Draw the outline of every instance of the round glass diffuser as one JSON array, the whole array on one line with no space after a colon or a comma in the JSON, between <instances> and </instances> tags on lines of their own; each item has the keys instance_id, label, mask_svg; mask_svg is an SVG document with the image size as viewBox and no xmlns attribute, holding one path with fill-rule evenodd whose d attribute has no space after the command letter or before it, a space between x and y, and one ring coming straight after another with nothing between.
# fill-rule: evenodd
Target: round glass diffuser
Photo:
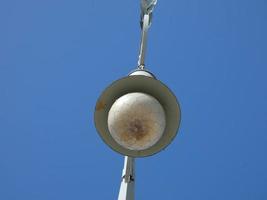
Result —
<instances>
[{"instance_id":1,"label":"round glass diffuser","mask_svg":"<svg viewBox=\"0 0 267 200\"><path fill-rule=\"evenodd\" d=\"M108 128L111 135L114 140L119 144L125 148L132 150L143 150L148 148L152 146L159 141L162 136L165 129L166 123L165 114L164 110L162 106L157 99L148 94L137 92L126 94L117 99L111 107L108 114Z\"/></svg>"}]
</instances>

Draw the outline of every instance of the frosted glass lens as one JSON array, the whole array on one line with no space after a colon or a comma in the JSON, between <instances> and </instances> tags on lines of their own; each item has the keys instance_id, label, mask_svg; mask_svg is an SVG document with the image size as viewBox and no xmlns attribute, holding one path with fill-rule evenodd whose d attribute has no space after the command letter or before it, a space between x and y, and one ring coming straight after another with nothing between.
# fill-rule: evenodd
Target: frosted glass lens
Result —
<instances>
[{"instance_id":1,"label":"frosted glass lens","mask_svg":"<svg viewBox=\"0 0 267 200\"><path fill-rule=\"evenodd\" d=\"M124 147L131 150L143 150L148 148L154 145L161 137L164 131L166 123L165 115L164 110L160 103L153 97L147 94L141 93L131 93L124 95L115 101L110 110L108 114L108 127L112 137L118 143Z\"/></svg>"}]
</instances>

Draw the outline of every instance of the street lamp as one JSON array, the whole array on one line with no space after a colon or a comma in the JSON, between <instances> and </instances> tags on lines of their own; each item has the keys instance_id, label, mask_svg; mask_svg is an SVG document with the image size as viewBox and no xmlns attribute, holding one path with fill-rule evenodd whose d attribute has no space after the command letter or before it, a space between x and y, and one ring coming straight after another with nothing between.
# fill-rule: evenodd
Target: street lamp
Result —
<instances>
[{"instance_id":1,"label":"street lamp","mask_svg":"<svg viewBox=\"0 0 267 200\"><path fill-rule=\"evenodd\" d=\"M95 125L101 137L106 144L119 153L132 157L143 157L152 155L163 149L172 141L176 134L180 121L180 109L176 98L172 92L163 83L156 79L145 75L146 74L151 74L148 72L143 73L144 75L135 75L136 71L128 76L114 82L103 91L97 102L95 112Z\"/></svg>"},{"instance_id":2,"label":"street lamp","mask_svg":"<svg viewBox=\"0 0 267 200\"><path fill-rule=\"evenodd\" d=\"M105 143L115 151L125 156L125 160L120 191L119 196L119 200L134 200L134 158L150 156L157 153L169 145L176 135L180 122L180 109L179 104L175 96L167 86L160 81L150 72L146 70L144 63L147 35L147 32L151 22L152 11L155 5L156 1L148 1L142 0L141 8L142 8L141 16L142 34L139 58L138 63L138 69L130 73L129 75L114 82L104 90L97 101L94 115L96 128L99 134Z\"/></svg>"}]
</instances>

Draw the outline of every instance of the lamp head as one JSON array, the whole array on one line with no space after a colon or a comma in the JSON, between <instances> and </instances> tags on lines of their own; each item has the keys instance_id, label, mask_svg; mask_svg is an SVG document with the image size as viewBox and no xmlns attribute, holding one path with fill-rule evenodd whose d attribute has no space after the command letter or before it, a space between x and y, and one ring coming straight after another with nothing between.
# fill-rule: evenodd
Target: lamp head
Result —
<instances>
[{"instance_id":1,"label":"lamp head","mask_svg":"<svg viewBox=\"0 0 267 200\"><path fill-rule=\"evenodd\" d=\"M176 135L180 122L180 108L175 96L173 94L164 84L157 80L156 80L154 75L148 71L142 70L135 70L128 76L114 82L108 87L104 91L98 99L95 110L95 125L99 134L106 144L116 151L124 155L135 157L142 157L152 155L165 148L173 139Z\"/></svg>"}]
</instances>

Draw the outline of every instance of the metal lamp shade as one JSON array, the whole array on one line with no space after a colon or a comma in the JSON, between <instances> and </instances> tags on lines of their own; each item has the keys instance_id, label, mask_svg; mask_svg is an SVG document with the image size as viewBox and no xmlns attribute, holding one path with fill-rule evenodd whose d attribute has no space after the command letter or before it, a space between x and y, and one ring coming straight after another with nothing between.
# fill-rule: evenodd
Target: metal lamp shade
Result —
<instances>
[{"instance_id":1,"label":"metal lamp shade","mask_svg":"<svg viewBox=\"0 0 267 200\"><path fill-rule=\"evenodd\" d=\"M103 140L107 145L120 154L125 155L132 157L143 157L152 155L160 151L170 144L176 135L179 127L180 121L180 108L176 98L172 92L161 82L151 77L140 75L135 75L131 76L125 77L114 82L110 86L105 89L99 98L96 105L95 110L94 116L96 129ZM128 94L130 93L142 93L147 94L155 98L162 106L164 110L166 122L164 131L160 139L153 145L147 149L137 150L126 148L118 143L111 135L108 125L108 118L109 112L111 108L115 101L124 95Z\"/></svg>"}]
</instances>

